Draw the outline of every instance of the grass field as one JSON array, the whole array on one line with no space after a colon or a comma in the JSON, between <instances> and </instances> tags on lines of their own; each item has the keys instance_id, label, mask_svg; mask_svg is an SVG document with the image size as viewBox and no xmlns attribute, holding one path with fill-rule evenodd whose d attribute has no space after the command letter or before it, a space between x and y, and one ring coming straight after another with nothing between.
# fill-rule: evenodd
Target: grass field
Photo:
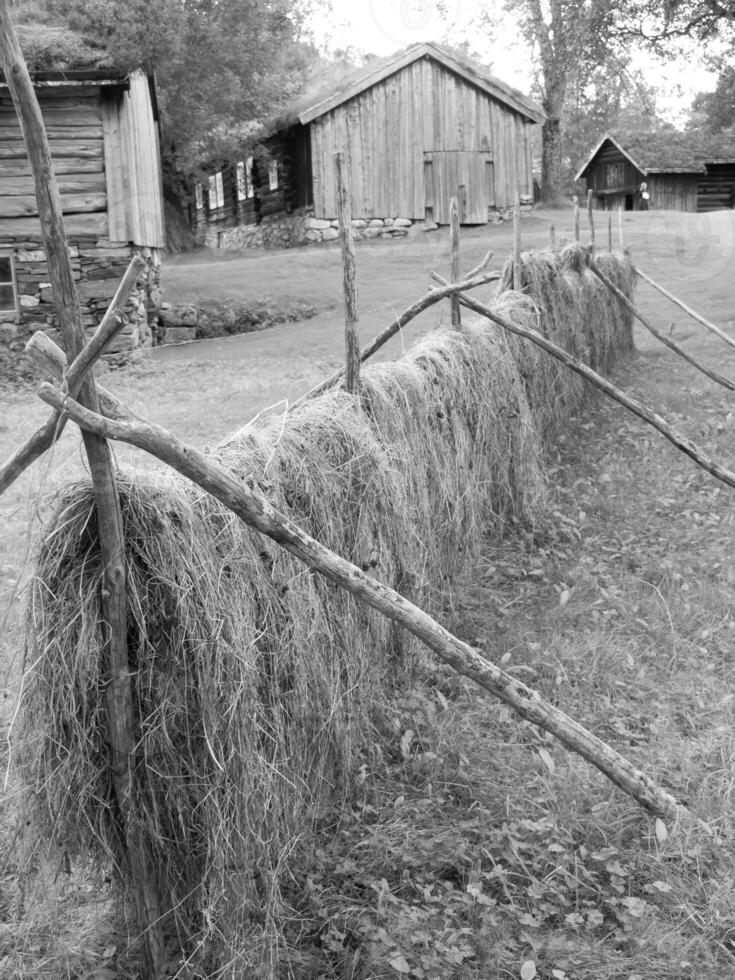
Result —
<instances>
[{"instance_id":1,"label":"grass field","mask_svg":"<svg viewBox=\"0 0 735 980\"><path fill-rule=\"evenodd\" d=\"M552 503L544 520L491 543L461 589L446 597L444 623L617 748L689 806L715 833L682 830L651 819L587 765L441 667L430 671L395 705L386 706L373 744L364 748L355 798L344 812L326 813L310 866L294 869L288 912L293 975L306 978L514 978L552 980L713 980L735 975L735 851L733 840L732 654L735 642L732 492L696 468L652 430L611 403L593 401L569 424L548 459ZM138 409L199 446L215 441L267 405L296 396L341 362L340 273L336 249L260 255L180 257L166 269L165 286L172 300L268 294L309 301L321 311L314 321L152 354L124 369L106 372L105 384ZM0 979L137 977L137 954L110 902L104 876L23 847L12 776L0 809ZM735 227L731 212L710 216L653 213L625 215L624 232L636 264L719 325L733 329ZM54 488L83 470L77 437L69 432L53 454L0 499L0 678L3 736L10 724L21 673L20 595L29 560L28 529L37 534ZM649 404L725 465L735 470L733 398L639 330L636 359L618 371L615 381ZM433 233L401 243L369 244L357 250L363 333L369 336L422 293L430 268L448 268L444 237ZM666 333L721 372L735 378L735 352L640 283L638 303ZM5 457L46 414L30 389L19 389L0 396L0 456ZM463 236L464 267L474 265L489 247L501 261L511 242L505 226ZM548 212L524 220L525 247L547 242L549 220L568 236L569 215ZM436 313L426 317L402 341L437 324ZM122 462L149 465L122 449Z\"/></svg>"}]
</instances>

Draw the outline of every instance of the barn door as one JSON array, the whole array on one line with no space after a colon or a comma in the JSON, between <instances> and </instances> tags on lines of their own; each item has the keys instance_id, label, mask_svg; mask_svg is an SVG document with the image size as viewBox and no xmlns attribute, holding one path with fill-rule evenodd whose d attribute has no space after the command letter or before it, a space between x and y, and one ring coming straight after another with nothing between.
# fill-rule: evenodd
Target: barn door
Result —
<instances>
[{"instance_id":1,"label":"barn door","mask_svg":"<svg viewBox=\"0 0 735 980\"><path fill-rule=\"evenodd\" d=\"M433 220L440 224L447 224L449 220L449 202L453 196L457 196L460 204L460 220L462 224L485 224L488 220L488 211L495 206L493 161L490 154L483 151L429 151L425 152L425 202L427 210L431 210Z\"/></svg>"}]
</instances>

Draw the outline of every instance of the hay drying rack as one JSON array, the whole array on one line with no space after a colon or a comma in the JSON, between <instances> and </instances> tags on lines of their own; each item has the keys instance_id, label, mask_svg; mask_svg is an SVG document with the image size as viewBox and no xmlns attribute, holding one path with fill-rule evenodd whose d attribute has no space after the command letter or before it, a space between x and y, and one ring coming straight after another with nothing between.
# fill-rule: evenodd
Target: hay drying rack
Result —
<instances>
[{"instance_id":1,"label":"hay drying rack","mask_svg":"<svg viewBox=\"0 0 735 980\"><path fill-rule=\"evenodd\" d=\"M6 6L0 4L0 57L21 125L32 168L46 255L67 355L42 332L36 333L26 349L44 374L55 382L41 384L38 395L54 409L46 422L0 469L0 494L55 442L68 418L80 427L92 476L103 564L102 599L107 670L106 708L111 780L119 811L149 976L160 976L165 954L160 929L161 905L144 838L139 831L134 808L132 761L134 753L133 704L127 645L127 593L121 513L108 439L123 441L147 451L216 498L242 520L342 588L415 635L443 661L494 695L524 718L556 736L569 749L581 755L652 814L689 826L697 821L685 807L603 741L443 627L427 613L317 541L273 507L250 480L243 481L163 429L139 417L93 380L92 367L123 324L121 313L141 271L142 262L134 257L102 322L88 344L70 264L59 195L44 126L31 81ZM444 299L451 299L451 329L461 329L461 306L530 341L649 424L704 469L733 489L735 474L707 456L659 416L540 333L512 321L467 295L469 290L500 278L499 272L486 272L492 253L462 279L459 269L459 213L456 198L450 205L451 281L432 273L439 284L401 314L368 345L360 350L348 181L343 154L335 154L345 297L346 366L309 391L300 402L342 383L351 394L358 391L360 365L419 313ZM697 363L671 340L658 332L628 299L597 267L591 193L588 200L590 243L581 260L649 331L712 379L733 391L735 384ZM520 200L515 196L513 288L522 289ZM700 317L643 273L638 274L732 346L735 342L715 325ZM575 203L575 241L579 241L580 208ZM608 249L613 249L612 214L608 217ZM550 242L553 248L556 235L551 225Z\"/></svg>"}]
</instances>

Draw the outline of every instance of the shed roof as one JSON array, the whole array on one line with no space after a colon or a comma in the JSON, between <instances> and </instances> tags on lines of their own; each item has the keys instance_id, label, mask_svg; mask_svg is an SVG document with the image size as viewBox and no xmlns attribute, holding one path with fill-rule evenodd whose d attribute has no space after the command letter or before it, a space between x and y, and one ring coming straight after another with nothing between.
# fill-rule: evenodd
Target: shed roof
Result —
<instances>
[{"instance_id":1,"label":"shed roof","mask_svg":"<svg viewBox=\"0 0 735 980\"><path fill-rule=\"evenodd\" d=\"M636 132L623 134L607 132L598 142L574 179L582 179L593 165L598 154L606 143L611 143L644 175L662 173L705 173L706 164L725 162L735 162L735 141L729 134L712 135L666 130L654 132Z\"/></svg>"},{"instance_id":2,"label":"shed roof","mask_svg":"<svg viewBox=\"0 0 735 980\"><path fill-rule=\"evenodd\" d=\"M276 120L272 128L279 129L297 122L307 124L420 59L429 58L483 91L533 122L540 123L546 118L541 108L530 99L489 73L480 70L468 61L432 42L421 42L388 56L373 61L359 69L345 75L337 80L320 81L313 85Z\"/></svg>"}]
</instances>

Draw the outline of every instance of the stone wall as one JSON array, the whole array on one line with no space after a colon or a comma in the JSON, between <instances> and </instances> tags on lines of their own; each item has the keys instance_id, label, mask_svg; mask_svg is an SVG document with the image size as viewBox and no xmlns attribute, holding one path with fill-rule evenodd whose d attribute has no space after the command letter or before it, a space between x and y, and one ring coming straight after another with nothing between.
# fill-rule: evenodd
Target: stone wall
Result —
<instances>
[{"instance_id":1,"label":"stone wall","mask_svg":"<svg viewBox=\"0 0 735 980\"><path fill-rule=\"evenodd\" d=\"M406 236L413 224L410 218L392 218L352 219L353 235L356 240L382 238L396 238ZM308 217L305 222L305 241L314 243L337 240L339 236L339 223L337 219L321 219L313 217Z\"/></svg>"},{"instance_id":2,"label":"stone wall","mask_svg":"<svg viewBox=\"0 0 735 980\"><path fill-rule=\"evenodd\" d=\"M208 247L235 250L247 248L287 248L307 244L335 241L339 238L339 224L337 219L319 219L304 211L265 216L259 224L244 224L227 228L218 227L213 224L207 228L204 242ZM355 239L395 238L406 236L414 223L409 218L396 218L354 219L352 223Z\"/></svg>"},{"instance_id":3,"label":"stone wall","mask_svg":"<svg viewBox=\"0 0 735 980\"><path fill-rule=\"evenodd\" d=\"M264 216L259 224L243 224L227 228L218 227L214 225L207 227L204 243L209 247L230 250L238 250L246 248L288 248L304 244L306 240L306 223L309 219L307 214L303 212L287 213Z\"/></svg>"},{"instance_id":4,"label":"stone wall","mask_svg":"<svg viewBox=\"0 0 735 980\"><path fill-rule=\"evenodd\" d=\"M133 255L138 254L146 261L146 267L125 308L127 324L110 345L109 353L122 352L152 345L152 329L160 302L160 253L158 249L138 247L105 239L79 241L70 243L70 256L85 326L90 333L97 327L108 307ZM57 343L61 343L56 306L54 302L44 250L36 242L16 243L11 249L15 262L19 311L12 324L5 323L5 332L11 329L15 336L24 339L37 330L45 330Z\"/></svg>"}]
</instances>

